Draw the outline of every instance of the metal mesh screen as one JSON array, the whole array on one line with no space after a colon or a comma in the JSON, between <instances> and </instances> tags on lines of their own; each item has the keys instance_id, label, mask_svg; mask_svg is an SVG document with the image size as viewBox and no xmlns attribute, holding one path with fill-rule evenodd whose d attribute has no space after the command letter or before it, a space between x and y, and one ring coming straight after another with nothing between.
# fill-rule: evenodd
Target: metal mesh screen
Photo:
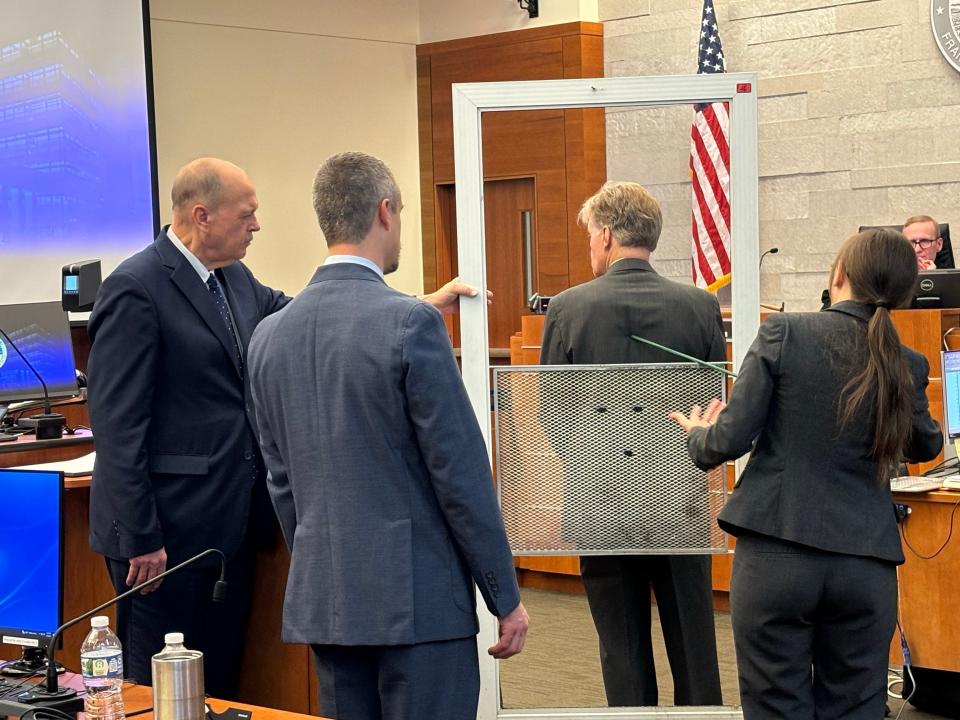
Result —
<instances>
[{"instance_id":1,"label":"metal mesh screen","mask_svg":"<svg viewBox=\"0 0 960 720\"><path fill-rule=\"evenodd\" d=\"M515 366L494 368L494 421L496 436L495 462L501 507L511 547L515 555L656 554L697 554L726 552L726 535L717 527L716 518L725 500L725 467L706 473L697 469L686 452L686 433L666 415L673 410L687 411L694 403L704 405L712 398L725 396L725 383L722 374L696 364L681 364L542 367Z\"/></svg>"}]
</instances>

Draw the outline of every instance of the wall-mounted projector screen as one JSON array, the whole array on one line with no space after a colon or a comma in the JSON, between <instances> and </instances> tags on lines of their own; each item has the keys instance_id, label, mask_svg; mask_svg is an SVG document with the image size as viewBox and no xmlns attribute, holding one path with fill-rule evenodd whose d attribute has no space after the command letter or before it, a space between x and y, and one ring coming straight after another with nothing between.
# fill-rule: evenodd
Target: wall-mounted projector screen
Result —
<instances>
[{"instance_id":1,"label":"wall-mounted projector screen","mask_svg":"<svg viewBox=\"0 0 960 720\"><path fill-rule=\"evenodd\" d=\"M54 300L60 297L61 265L79 260L102 259L104 276L132 252L149 244L158 228L148 5L147 0L0 0L0 257L0 303Z\"/></svg>"}]
</instances>

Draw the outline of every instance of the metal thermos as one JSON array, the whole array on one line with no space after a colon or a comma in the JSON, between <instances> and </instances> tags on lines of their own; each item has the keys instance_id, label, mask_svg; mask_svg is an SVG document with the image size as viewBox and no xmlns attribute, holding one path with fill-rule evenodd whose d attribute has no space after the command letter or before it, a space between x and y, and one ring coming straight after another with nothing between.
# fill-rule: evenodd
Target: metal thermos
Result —
<instances>
[{"instance_id":1,"label":"metal thermos","mask_svg":"<svg viewBox=\"0 0 960 720\"><path fill-rule=\"evenodd\" d=\"M169 633L164 636L166 645L162 651L152 657L153 715L156 720L203 720L206 711L205 706L203 659L202 652L185 648L183 644L183 635L179 633Z\"/></svg>"}]
</instances>

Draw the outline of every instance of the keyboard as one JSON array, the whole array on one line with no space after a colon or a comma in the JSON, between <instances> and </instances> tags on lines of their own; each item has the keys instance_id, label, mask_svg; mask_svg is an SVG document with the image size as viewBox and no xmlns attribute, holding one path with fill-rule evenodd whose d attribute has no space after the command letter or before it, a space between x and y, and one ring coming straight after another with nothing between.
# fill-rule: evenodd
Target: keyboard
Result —
<instances>
[{"instance_id":1,"label":"keyboard","mask_svg":"<svg viewBox=\"0 0 960 720\"><path fill-rule=\"evenodd\" d=\"M890 488L892 492L904 492L913 493L926 492L940 489L942 481L940 478L934 478L911 476L903 476L890 479Z\"/></svg>"}]
</instances>

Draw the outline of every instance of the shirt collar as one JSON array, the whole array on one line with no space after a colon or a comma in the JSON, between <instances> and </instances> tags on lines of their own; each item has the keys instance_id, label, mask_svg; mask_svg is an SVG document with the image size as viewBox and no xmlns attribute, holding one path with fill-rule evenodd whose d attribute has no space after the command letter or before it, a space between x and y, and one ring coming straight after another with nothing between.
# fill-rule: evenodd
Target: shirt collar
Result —
<instances>
[{"instance_id":1,"label":"shirt collar","mask_svg":"<svg viewBox=\"0 0 960 720\"><path fill-rule=\"evenodd\" d=\"M861 320L869 320L875 311L876 307L853 300L845 300L831 305L826 311L838 312L855 317Z\"/></svg>"},{"instance_id":2,"label":"shirt collar","mask_svg":"<svg viewBox=\"0 0 960 720\"><path fill-rule=\"evenodd\" d=\"M382 278L384 278L384 274L381 268L372 261L367 258L351 255L340 254L336 255L331 255L326 258L323 265L330 265L344 263L358 264L368 268L374 271Z\"/></svg>"},{"instance_id":3,"label":"shirt collar","mask_svg":"<svg viewBox=\"0 0 960 720\"><path fill-rule=\"evenodd\" d=\"M212 272L205 267L202 263L182 242L175 233L171 225L167 229L167 235L171 242L184 256L197 273L203 282L207 283L208 279Z\"/></svg>"}]
</instances>

